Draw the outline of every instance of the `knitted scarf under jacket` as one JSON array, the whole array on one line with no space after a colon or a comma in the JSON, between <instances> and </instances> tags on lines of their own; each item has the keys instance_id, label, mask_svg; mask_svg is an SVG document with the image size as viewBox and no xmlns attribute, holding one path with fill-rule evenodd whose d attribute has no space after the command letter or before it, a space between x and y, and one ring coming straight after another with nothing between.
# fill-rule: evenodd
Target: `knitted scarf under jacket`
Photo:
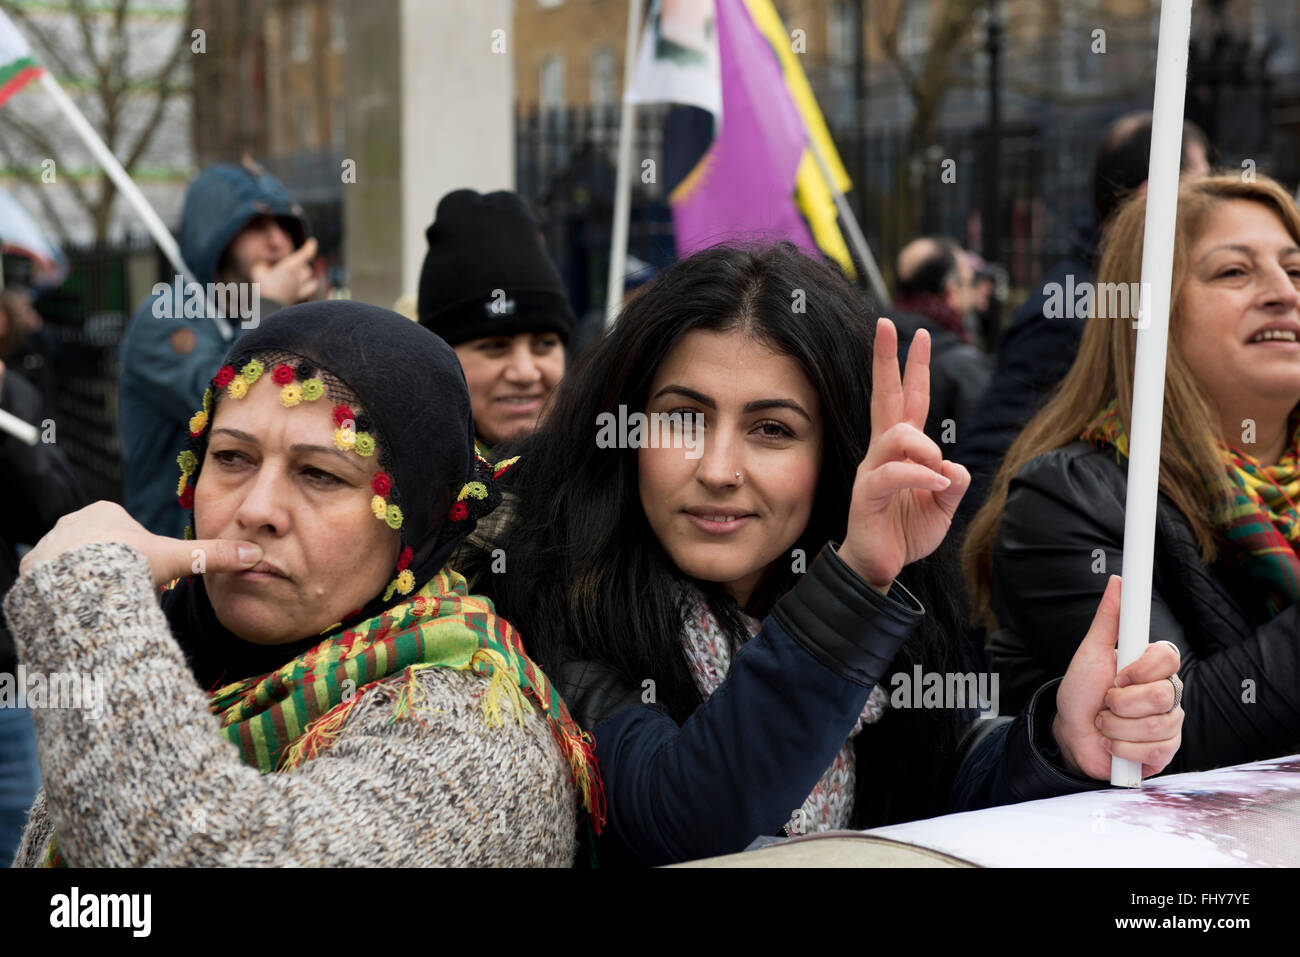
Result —
<instances>
[{"instance_id":1,"label":"knitted scarf under jacket","mask_svg":"<svg viewBox=\"0 0 1300 957\"><path fill-rule=\"evenodd\" d=\"M1300 598L1300 557L1296 556L1300 540L1300 454L1300 416L1292 415L1290 443L1276 465L1264 466L1255 459L1221 442L1218 449L1234 494L1213 516L1214 525L1241 565L1262 588L1271 614L1276 615ZM1118 411L1118 399L1113 399L1081 434L1081 438L1099 446L1112 448L1122 457L1128 456L1128 437Z\"/></svg>"},{"instance_id":2,"label":"knitted scarf under jacket","mask_svg":"<svg viewBox=\"0 0 1300 957\"><path fill-rule=\"evenodd\" d=\"M834 760L802 805L784 827L790 836L847 828L850 824L856 784L856 762L853 739L865 725L877 722L883 715L888 704L887 695L878 684L873 690L857 722ZM726 633L710 610L704 596L696 589L687 586L685 593L686 616L683 625L683 643L697 687L706 698L713 694L725 678L731 664L732 654ZM742 614L742 619L751 639L761 629L760 621Z\"/></svg>"}]
</instances>

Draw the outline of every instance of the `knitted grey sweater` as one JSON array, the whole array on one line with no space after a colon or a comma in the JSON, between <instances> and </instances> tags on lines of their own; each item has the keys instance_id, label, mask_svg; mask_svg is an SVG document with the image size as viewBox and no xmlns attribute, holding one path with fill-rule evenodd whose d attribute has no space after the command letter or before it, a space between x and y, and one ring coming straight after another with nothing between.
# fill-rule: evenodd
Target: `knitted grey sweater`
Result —
<instances>
[{"instance_id":1,"label":"knitted grey sweater","mask_svg":"<svg viewBox=\"0 0 1300 957\"><path fill-rule=\"evenodd\" d=\"M489 729L481 709L482 678L442 667L417 671L430 711L389 724L398 678L364 695L333 746L290 773L262 774L242 762L234 745L226 741L165 622L145 557L125 544L92 543L28 571L14 584L3 605L27 672L101 674L104 701L97 721L84 709L33 709L44 788L32 809L14 866L40 866L53 831L68 862L78 866L254 866L571 865L575 854L576 800L566 761L540 713Z\"/></svg>"}]
</instances>

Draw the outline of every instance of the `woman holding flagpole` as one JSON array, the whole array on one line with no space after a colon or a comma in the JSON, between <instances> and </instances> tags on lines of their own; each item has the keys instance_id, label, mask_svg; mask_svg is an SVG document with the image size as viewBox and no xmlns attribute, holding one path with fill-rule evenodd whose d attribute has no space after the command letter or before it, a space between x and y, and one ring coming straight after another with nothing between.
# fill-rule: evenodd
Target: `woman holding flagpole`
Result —
<instances>
[{"instance_id":1,"label":"woman holding flagpole","mask_svg":"<svg viewBox=\"0 0 1300 957\"><path fill-rule=\"evenodd\" d=\"M1252 183L1233 173L1185 184L1179 190L1160 472L1150 638L1176 644L1182 656L1186 739L1169 770L1202 769L1293 753L1300 744L1300 609L1300 413L1300 208L1282 187L1262 174ZM1125 494L1136 335L1137 296L1129 294L1130 314L1114 316L1112 290L1139 291L1146 199L1138 195L1117 213L1105 240L1094 307L1076 361L1053 400L1032 420L1007 454L988 502L971 525L963 558L975 615L987 618L989 659L1001 671L1004 699L1014 708L1043 682L1063 673L1087 632L1096 600L1123 564Z\"/></svg>"},{"instance_id":2,"label":"woman holding flagpole","mask_svg":"<svg viewBox=\"0 0 1300 957\"><path fill-rule=\"evenodd\" d=\"M937 554L970 476L921 432L928 403L928 337L919 333L900 382L894 326L870 321L856 292L837 270L784 245L747 249L715 247L681 261L626 307L615 326L558 388L546 426L527 440L513 488L519 496L515 521L501 542L510 570L484 583L594 738L608 801L608 836L597 845L600 863L666 863L743 850L758 837L882 824L1103 786L1112 753L1142 762L1147 775L1163 769L1178 745L1181 719L1171 692L1177 657L1169 645L1156 645L1122 674L1131 686L1114 688L1118 580L1100 602L1088 642L1059 686L1049 682L1014 720L972 720L980 703L904 694L915 675L961 675L952 577ZM611 442L601 425L637 415L665 422L654 443L635 429Z\"/></svg>"}]
</instances>

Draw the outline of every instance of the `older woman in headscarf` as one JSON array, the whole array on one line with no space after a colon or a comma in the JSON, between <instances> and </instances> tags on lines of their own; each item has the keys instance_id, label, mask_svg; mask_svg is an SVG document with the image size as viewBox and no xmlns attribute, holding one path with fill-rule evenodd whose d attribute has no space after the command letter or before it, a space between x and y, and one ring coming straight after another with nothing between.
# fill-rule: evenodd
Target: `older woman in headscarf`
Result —
<instances>
[{"instance_id":1,"label":"older woman in headscarf","mask_svg":"<svg viewBox=\"0 0 1300 957\"><path fill-rule=\"evenodd\" d=\"M80 709L35 710L44 789L33 808L16 863L86 866L185 865L570 865L579 795L593 812L598 789L587 743L543 674L527 659L515 631L444 562L499 497L497 468L475 456L469 396L455 354L437 335L391 312L354 303L326 302L285 309L236 341L190 424L191 447L180 454L179 504L193 509L192 542L153 536L116 505L100 502L63 519L28 555L4 606L28 673L87 675L82 687L106 692Z\"/></svg>"}]
</instances>

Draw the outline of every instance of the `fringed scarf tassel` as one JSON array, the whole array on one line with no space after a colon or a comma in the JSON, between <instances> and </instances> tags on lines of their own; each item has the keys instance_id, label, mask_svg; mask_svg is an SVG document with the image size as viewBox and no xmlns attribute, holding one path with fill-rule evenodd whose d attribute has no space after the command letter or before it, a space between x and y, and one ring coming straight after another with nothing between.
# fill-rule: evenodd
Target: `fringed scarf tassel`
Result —
<instances>
[{"instance_id":1,"label":"fringed scarf tassel","mask_svg":"<svg viewBox=\"0 0 1300 957\"><path fill-rule=\"evenodd\" d=\"M589 817L593 831L598 835L602 833L606 818L605 799L602 780L598 772L594 751L594 741L588 733L580 731L576 734L565 731L556 724L551 724L557 740L567 757L573 779L579 791L582 805Z\"/></svg>"},{"instance_id":2,"label":"fringed scarf tassel","mask_svg":"<svg viewBox=\"0 0 1300 957\"><path fill-rule=\"evenodd\" d=\"M489 727L501 727L504 722L501 707L503 697L509 701L518 725L523 728L525 718L532 710L516 680L514 669L501 653L492 648L480 648L470 658L470 668L482 672L476 665L491 665L488 688L482 694L483 702L482 706L486 722Z\"/></svg>"},{"instance_id":3,"label":"fringed scarf tassel","mask_svg":"<svg viewBox=\"0 0 1300 957\"><path fill-rule=\"evenodd\" d=\"M342 733L347 721L365 689L357 690L350 700L342 702L322 715L308 726L303 734L286 750L280 767L281 771L291 771L307 760L313 759L330 746Z\"/></svg>"}]
</instances>

